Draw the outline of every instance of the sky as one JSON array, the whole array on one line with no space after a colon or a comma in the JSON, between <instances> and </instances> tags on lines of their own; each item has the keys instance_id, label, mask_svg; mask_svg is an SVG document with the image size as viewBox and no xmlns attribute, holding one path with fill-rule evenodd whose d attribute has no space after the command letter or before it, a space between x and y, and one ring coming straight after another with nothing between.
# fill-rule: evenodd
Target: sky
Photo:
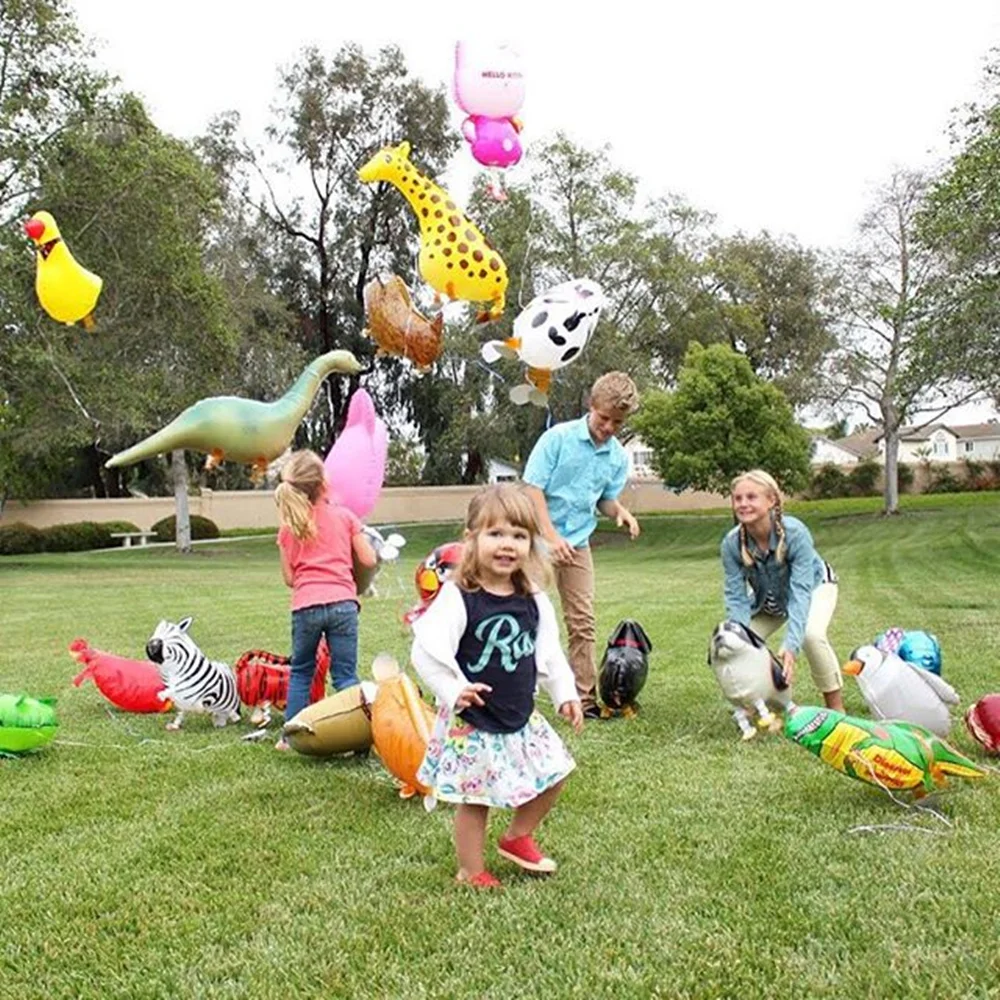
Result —
<instances>
[{"instance_id":1,"label":"sky","mask_svg":"<svg viewBox=\"0 0 1000 1000\"><path fill-rule=\"evenodd\" d=\"M588 14L582 4L513 0L483 4L344 3L292 0L256 7L232 0L181 0L149 5L129 0L72 0L81 29L96 42L99 62L144 98L159 128L184 138L198 135L214 114L235 108L250 136L261 133L277 93L278 70L313 45L330 54L351 40L373 52L384 43L399 44L413 73L426 83L451 86L456 39L509 41L522 52L526 85L523 140L527 143L561 129L580 145L608 145L612 163L639 176L644 195L677 194L716 217L716 231L791 235L807 246L846 246L875 188L897 166L916 168L942 163L948 155L947 126L955 110L978 95L988 50L1000 42L1000 0L840 0L836 3L771 0L594 4ZM462 199L476 166L463 146L441 181ZM456 128L464 115L453 107Z\"/></svg>"}]
</instances>

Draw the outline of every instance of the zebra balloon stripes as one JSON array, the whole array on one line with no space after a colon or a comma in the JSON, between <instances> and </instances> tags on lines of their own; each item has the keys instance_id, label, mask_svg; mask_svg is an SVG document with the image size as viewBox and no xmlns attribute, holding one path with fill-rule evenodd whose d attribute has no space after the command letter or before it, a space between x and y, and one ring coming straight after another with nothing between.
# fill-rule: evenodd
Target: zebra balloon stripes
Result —
<instances>
[{"instance_id":1,"label":"zebra balloon stripes","mask_svg":"<svg viewBox=\"0 0 1000 1000\"><path fill-rule=\"evenodd\" d=\"M168 730L180 729L186 711L211 715L215 727L224 727L228 721L235 722L240 720L240 702L235 674L226 663L209 660L187 633L193 619L187 616L176 624L165 621L160 622L146 646L147 657L159 668L165 687L157 696L163 700L171 699L178 710L175 720L167 725Z\"/></svg>"}]
</instances>

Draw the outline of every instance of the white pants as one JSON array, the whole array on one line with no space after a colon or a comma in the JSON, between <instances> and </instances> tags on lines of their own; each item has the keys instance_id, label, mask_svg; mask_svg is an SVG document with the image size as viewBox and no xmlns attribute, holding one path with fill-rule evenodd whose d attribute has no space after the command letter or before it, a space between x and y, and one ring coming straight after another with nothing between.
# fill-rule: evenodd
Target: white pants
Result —
<instances>
[{"instance_id":1,"label":"white pants","mask_svg":"<svg viewBox=\"0 0 1000 1000\"><path fill-rule=\"evenodd\" d=\"M818 690L824 694L840 690L843 684L839 661L827 636L827 631L837 603L838 587L837 583L822 583L813 590L807 618L803 646L803 650L809 664L813 680ZM751 621L751 628L765 639L786 623L787 619L759 613Z\"/></svg>"}]
</instances>

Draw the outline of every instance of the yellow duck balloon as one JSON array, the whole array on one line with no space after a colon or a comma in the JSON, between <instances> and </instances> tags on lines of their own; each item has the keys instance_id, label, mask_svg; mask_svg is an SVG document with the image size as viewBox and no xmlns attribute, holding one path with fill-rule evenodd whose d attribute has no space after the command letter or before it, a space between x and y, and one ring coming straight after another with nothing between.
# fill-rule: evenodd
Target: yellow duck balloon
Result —
<instances>
[{"instance_id":1,"label":"yellow duck balloon","mask_svg":"<svg viewBox=\"0 0 1000 1000\"><path fill-rule=\"evenodd\" d=\"M41 306L56 321L71 325L80 321L87 330L94 327L93 312L102 288L102 279L84 268L75 260L60 233L53 216L45 211L39 211L24 224L25 231L37 247L36 291Z\"/></svg>"}]
</instances>

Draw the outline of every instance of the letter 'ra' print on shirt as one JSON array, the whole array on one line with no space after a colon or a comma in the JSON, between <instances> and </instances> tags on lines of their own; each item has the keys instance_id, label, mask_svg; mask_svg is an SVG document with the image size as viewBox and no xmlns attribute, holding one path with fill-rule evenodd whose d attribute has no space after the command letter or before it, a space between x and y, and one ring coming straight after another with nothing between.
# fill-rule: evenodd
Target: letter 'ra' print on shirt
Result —
<instances>
[{"instance_id":1,"label":"letter 'ra' print on shirt","mask_svg":"<svg viewBox=\"0 0 1000 1000\"><path fill-rule=\"evenodd\" d=\"M506 672L514 672L519 661L534 653L535 645L531 633L521 629L516 618L509 614L496 614L483 619L475 628L475 636L484 646L481 656L475 664L468 664L465 669L469 673L479 673L487 667L495 651L499 652L501 665Z\"/></svg>"}]
</instances>

